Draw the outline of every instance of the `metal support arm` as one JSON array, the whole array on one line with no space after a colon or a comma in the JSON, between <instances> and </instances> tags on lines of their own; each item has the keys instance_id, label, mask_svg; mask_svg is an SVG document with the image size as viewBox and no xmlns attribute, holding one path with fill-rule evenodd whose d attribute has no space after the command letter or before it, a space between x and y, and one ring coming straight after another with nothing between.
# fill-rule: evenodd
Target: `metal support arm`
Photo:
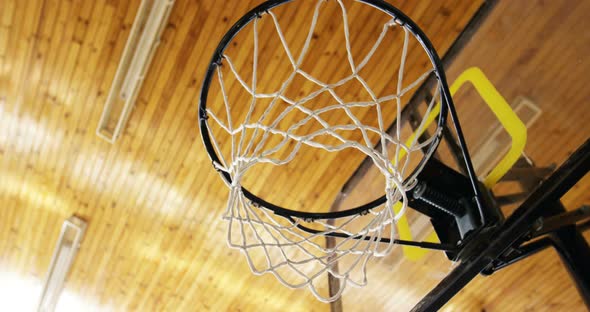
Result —
<instances>
[{"instance_id":1,"label":"metal support arm","mask_svg":"<svg viewBox=\"0 0 590 312\"><path fill-rule=\"evenodd\" d=\"M477 275L489 266L515 244L529 233L533 223L545 213L544 209L547 204L556 202L590 170L590 140L588 140L570 156L568 160L545 181L537 187L525 201L506 221L503 225L493 230L493 235L486 236L486 239L472 241L464 250L470 251L470 255L463 257L464 261L460 264L416 305L412 311L436 311L448 301ZM577 267L581 259L572 259L570 264ZM564 233L560 239L561 243L572 233ZM590 283L590 275L580 276L585 281ZM574 274L585 273L578 270L569 270ZM586 267L590 258L585 258ZM575 251L568 249L571 254ZM586 294L581 291L582 296Z\"/></svg>"}]
</instances>

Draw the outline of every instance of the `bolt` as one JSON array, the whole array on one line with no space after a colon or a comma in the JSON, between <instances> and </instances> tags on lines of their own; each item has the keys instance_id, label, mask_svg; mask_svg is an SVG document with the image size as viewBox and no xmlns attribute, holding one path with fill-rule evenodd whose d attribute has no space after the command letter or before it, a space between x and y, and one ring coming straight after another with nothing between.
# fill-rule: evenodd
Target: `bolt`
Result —
<instances>
[{"instance_id":1,"label":"bolt","mask_svg":"<svg viewBox=\"0 0 590 312\"><path fill-rule=\"evenodd\" d=\"M533 229L536 231L540 231L543 227L543 217L536 219L533 224Z\"/></svg>"}]
</instances>

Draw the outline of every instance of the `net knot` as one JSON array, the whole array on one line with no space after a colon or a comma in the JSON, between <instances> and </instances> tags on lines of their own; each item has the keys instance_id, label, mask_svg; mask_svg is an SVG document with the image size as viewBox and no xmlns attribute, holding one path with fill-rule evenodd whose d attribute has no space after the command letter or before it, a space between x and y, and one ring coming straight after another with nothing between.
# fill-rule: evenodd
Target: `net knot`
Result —
<instances>
[{"instance_id":1,"label":"net knot","mask_svg":"<svg viewBox=\"0 0 590 312\"><path fill-rule=\"evenodd\" d=\"M199 116L200 120L208 120L209 118L208 113L207 115L207 110L205 109L200 108L199 111Z\"/></svg>"},{"instance_id":2,"label":"net knot","mask_svg":"<svg viewBox=\"0 0 590 312\"><path fill-rule=\"evenodd\" d=\"M215 66L219 67L223 66L223 59L225 59L225 54L224 56L221 52L220 54L218 54L215 61L213 61L213 64L215 64Z\"/></svg>"}]
</instances>

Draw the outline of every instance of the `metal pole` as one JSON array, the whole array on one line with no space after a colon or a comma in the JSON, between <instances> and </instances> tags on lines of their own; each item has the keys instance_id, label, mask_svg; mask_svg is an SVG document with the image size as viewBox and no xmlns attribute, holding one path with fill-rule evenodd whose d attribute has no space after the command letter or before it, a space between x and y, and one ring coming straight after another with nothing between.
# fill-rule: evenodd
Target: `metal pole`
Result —
<instances>
[{"instance_id":1,"label":"metal pole","mask_svg":"<svg viewBox=\"0 0 590 312\"><path fill-rule=\"evenodd\" d=\"M474 254L462 258L469 259L461 263L431 291L414 307L412 311L437 311L477 275L490 265L508 249L530 232L533 223L544 214L547 206L555 203L590 170L590 140L588 140L569 157L567 161L546 180L536 188L520 207L508 218L505 223L488 236L473 241L463 249ZM570 261L577 267L581 263L587 266L590 262L590 258L582 259L583 255L579 254ZM576 268L575 274L587 272L582 268ZM566 255L573 252L571 244L566 250ZM566 232L561 239L570 238Z\"/></svg>"},{"instance_id":2,"label":"metal pole","mask_svg":"<svg viewBox=\"0 0 590 312\"><path fill-rule=\"evenodd\" d=\"M575 225L570 225L557 230L549 235L553 242L553 244L568 272L574 281L577 288L588 309L590 310L590 247L580 232Z\"/></svg>"}]
</instances>

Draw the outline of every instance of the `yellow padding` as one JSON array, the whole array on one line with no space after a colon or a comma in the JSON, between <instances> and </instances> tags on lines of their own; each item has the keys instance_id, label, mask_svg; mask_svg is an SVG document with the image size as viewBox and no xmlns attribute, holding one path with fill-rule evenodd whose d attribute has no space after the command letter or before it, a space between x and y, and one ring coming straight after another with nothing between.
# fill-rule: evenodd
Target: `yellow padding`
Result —
<instances>
[{"instance_id":1,"label":"yellow padding","mask_svg":"<svg viewBox=\"0 0 590 312\"><path fill-rule=\"evenodd\" d=\"M527 130L525 125L518 117L507 102L479 68L475 67L471 67L463 72L454 82L451 86L450 90L452 97L467 82L471 83L478 93L496 116L503 127L510 136L512 141L510 149L508 152L490 172L485 178L483 182L487 188L491 188L509 171L519 158L523 151L526 143L527 135ZM421 130L412 134L406 143L406 146L410 146L416 136L420 136L436 119L440 111L440 104L438 102L429 114L425 123ZM409 223L405 215L397 221L397 229L402 240L414 240L410 228ZM411 246L403 246L404 257L410 260L418 260L424 256L429 250ZM433 230L424 241L431 242L439 242L438 237ZM397 214L401 208L401 203L397 203L393 208ZM405 150L401 149L398 158L398 162L405 154Z\"/></svg>"},{"instance_id":2,"label":"yellow padding","mask_svg":"<svg viewBox=\"0 0 590 312\"><path fill-rule=\"evenodd\" d=\"M458 89L467 82L470 82L485 102L496 116L503 127L510 136L512 141L511 146L508 152L490 172L486 177L483 182L486 187L491 188L509 171L519 158L523 151L526 143L527 135L527 129L524 124L518 117L507 102L479 68L475 67L471 67L462 73L453 84L451 88L451 94L454 95Z\"/></svg>"}]
</instances>

